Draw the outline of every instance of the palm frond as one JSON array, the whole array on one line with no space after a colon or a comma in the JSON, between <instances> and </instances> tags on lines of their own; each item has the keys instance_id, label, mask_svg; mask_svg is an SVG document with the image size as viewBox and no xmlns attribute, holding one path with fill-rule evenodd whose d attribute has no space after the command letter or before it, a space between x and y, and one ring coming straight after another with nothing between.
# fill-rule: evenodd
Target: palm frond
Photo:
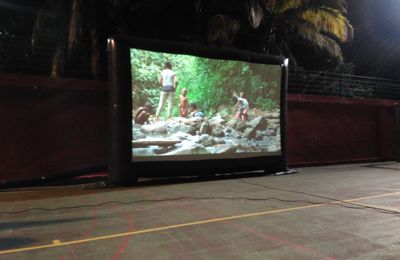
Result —
<instances>
[{"instance_id":1,"label":"palm frond","mask_svg":"<svg viewBox=\"0 0 400 260\"><path fill-rule=\"evenodd\" d=\"M260 25L264 17L264 7L259 0L251 0L247 2L246 3L246 9L248 17L248 20L252 28L258 28Z\"/></svg>"},{"instance_id":2,"label":"palm frond","mask_svg":"<svg viewBox=\"0 0 400 260\"><path fill-rule=\"evenodd\" d=\"M335 37L342 42L346 42L351 40L353 36L353 29L348 20L341 12L332 8L325 7L317 11L313 10L309 10L305 11L300 16L305 20L313 24L318 32L322 32L327 33Z\"/></svg>"},{"instance_id":3,"label":"palm frond","mask_svg":"<svg viewBox=\"0 0 400 260\"><path fill-rule=\"evenodd\" d=\"M302 8L312 9L317 10L324 7L329 7L337 10L343 13L347 13L347 1L345 0L275 0L274 3L274 7L273 12L276 13L282 13L288 10Z\"/></svg>"},{"instance_id":4,"label":"palm frond","mask_svg":"<svg viewBox=\"0 0 400 260\"><path fill-rule=\"evenodd\" d=\"M343 58L341 49L338 43L334 40L324 34L319 32L314 24L300 18L296 23L291 23L291 31L296 32L299 37L310 44L319 48L319 49L327 51L331 57L333 57L341 61Z\"/></svg>"}]
</instances>

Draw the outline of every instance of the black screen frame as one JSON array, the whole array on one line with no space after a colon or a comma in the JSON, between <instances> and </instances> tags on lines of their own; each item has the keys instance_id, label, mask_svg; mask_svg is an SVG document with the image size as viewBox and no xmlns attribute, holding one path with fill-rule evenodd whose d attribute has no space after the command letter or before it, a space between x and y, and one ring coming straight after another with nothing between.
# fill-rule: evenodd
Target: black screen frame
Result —
<instances>
[{"instance_id":1,"label":"black screen frame","mask_svg":"<svg viewBox=\"0 0 400 260\"><path fill-rule=\"evenodd\" d=\"M232 49L198 45L190 43L175 42L149 39L126 37L117 37L108 39L109 55L109 84L110 98L109 102L110 120L109 161L110 181L115 184L124 185L135 183L139 177L165 177L210 175L263 170L266 174L288 171L287 149L286 118L287 107L286 102L288 78L288 60L282 57L273 56L257 53ZM269 155L246 158L166 161L142 161L138 162L132 161L132 95L130 53L131 48L160 52L191 55L216 59L235 60L255 63L277 65L282 66L282 72L280 98L280 121L281 155Z\"/></svg>"}]
</instances>

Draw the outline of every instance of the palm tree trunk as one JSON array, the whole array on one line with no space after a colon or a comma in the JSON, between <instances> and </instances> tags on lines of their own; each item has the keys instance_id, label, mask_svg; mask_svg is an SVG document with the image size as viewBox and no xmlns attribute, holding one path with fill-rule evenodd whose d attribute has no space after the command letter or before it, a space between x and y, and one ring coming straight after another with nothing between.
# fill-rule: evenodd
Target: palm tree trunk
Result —
<instances>
[{"instance_id":1,"label":"palm tree trunk","mask_svg":"<svg viewBox=\"0 0 400 260\"><path fill-rule=\"evenodd\" d=\"M68 33L68 53L71 54L72 50L76 47L78 46L80 39L82 35L82 24L81 3L82 5L81 0L74 0L72 1L71 12L71 16L69 24Z\"/></svg>"},{"instance_id":2,"label":"palm tree trunk","mask_svg":"<svg viewBox=\"0 0 400 260\"><path fill-rule=\"evenodd\" d=\"M51 78L55 79L60 78L64 70L64 61L65 57L64 52L64 48L60 46L59 46L54 54L52 59L51 70Z\"/></svg>"},{"instance_id":3,"label":"palm tree trunk","mask_svg":"<svg viewBox=\"0 0 400 260\"><path fill-rule=\"evenodd\" d=\"M100 49L98 39L97 29L93 29L91 32L91 49L90 68L91 74L94 79L98 79L99 78L100 70L100 65L99 67L100 61Z\"/></svg>"}]
</instances>

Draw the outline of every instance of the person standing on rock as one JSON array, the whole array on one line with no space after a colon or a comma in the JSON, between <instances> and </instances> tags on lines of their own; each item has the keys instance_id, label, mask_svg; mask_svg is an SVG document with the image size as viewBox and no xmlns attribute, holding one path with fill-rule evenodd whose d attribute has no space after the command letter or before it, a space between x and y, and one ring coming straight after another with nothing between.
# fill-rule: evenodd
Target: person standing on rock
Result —
<instances>
[{"instance_id":1,"label":"person standing on rock","mask_svg":"<svg viewBox=\"0 0 400 260\"><path fill-rule=\"evenodd\" d=\"M185 88L183 88L181 92L180 98L180 102L179 106L180 110L180 117L184 117L186 118L188 114L189 102L188 104L187 89Z\"/></svg>"},{"instance_id":2,"label":"person standing on rock","mask_svg":"<svg viewBox=\"0 0 400 260\"><path fill-rule=\"evenodd\" d=\"M164 68L161 72L159 80L159 82L162 88L161 90L159 102L156 113L156 119L158 120L163 107L166 100L168 101L167 118L170 118L172 113L173 106L174 96L175 91L178 84L177 78L175 73L172 69L172 64L168 60L165 64Z\"/></svg>"},{"instance_id":3,"label":"person standing on rock","mask_svg":"<svg viewBox=\"0 0 400 260\"><path fill-rule=\"evenodd\" d=\"M234 106L238 106L238 111L235 117L243 121L248 121L248 114L249 104L245 96L244 92L240 92L239 97L234 91L233 95L237 102Z\"/></svg>"}]
</instances>

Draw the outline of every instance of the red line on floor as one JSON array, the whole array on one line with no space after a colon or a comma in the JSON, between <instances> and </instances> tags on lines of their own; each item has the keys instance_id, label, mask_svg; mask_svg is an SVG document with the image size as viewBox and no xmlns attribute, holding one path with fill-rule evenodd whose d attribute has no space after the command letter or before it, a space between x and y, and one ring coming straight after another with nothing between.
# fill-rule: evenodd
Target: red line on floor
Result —
<instances>
[{"instance_id":1,"label":"red line on floor","mask_svg":"<svg viewBox=\"0 0 400 260\"><path fill-rule=\"evenodd\" d=\"M271 242L278 244L287 246L298 251L302 251L308 255L313 255L318 257L322 257L327 260L335 260L334 257L324 255L323 253L317 250L308 247L304 245L293 243L286 239L283 239L271 234L263 233L256 230L240 224L232 222L224 222L225 225L233 226L241 230L261 238L266 239ZM209 218L214 218L215 216L209 214L205 211L196 209L193 207L184 206L180 205L176 205L176 207L184 210L188 212L196 214L197 216Z\"/></svg>"}]
</instances>

